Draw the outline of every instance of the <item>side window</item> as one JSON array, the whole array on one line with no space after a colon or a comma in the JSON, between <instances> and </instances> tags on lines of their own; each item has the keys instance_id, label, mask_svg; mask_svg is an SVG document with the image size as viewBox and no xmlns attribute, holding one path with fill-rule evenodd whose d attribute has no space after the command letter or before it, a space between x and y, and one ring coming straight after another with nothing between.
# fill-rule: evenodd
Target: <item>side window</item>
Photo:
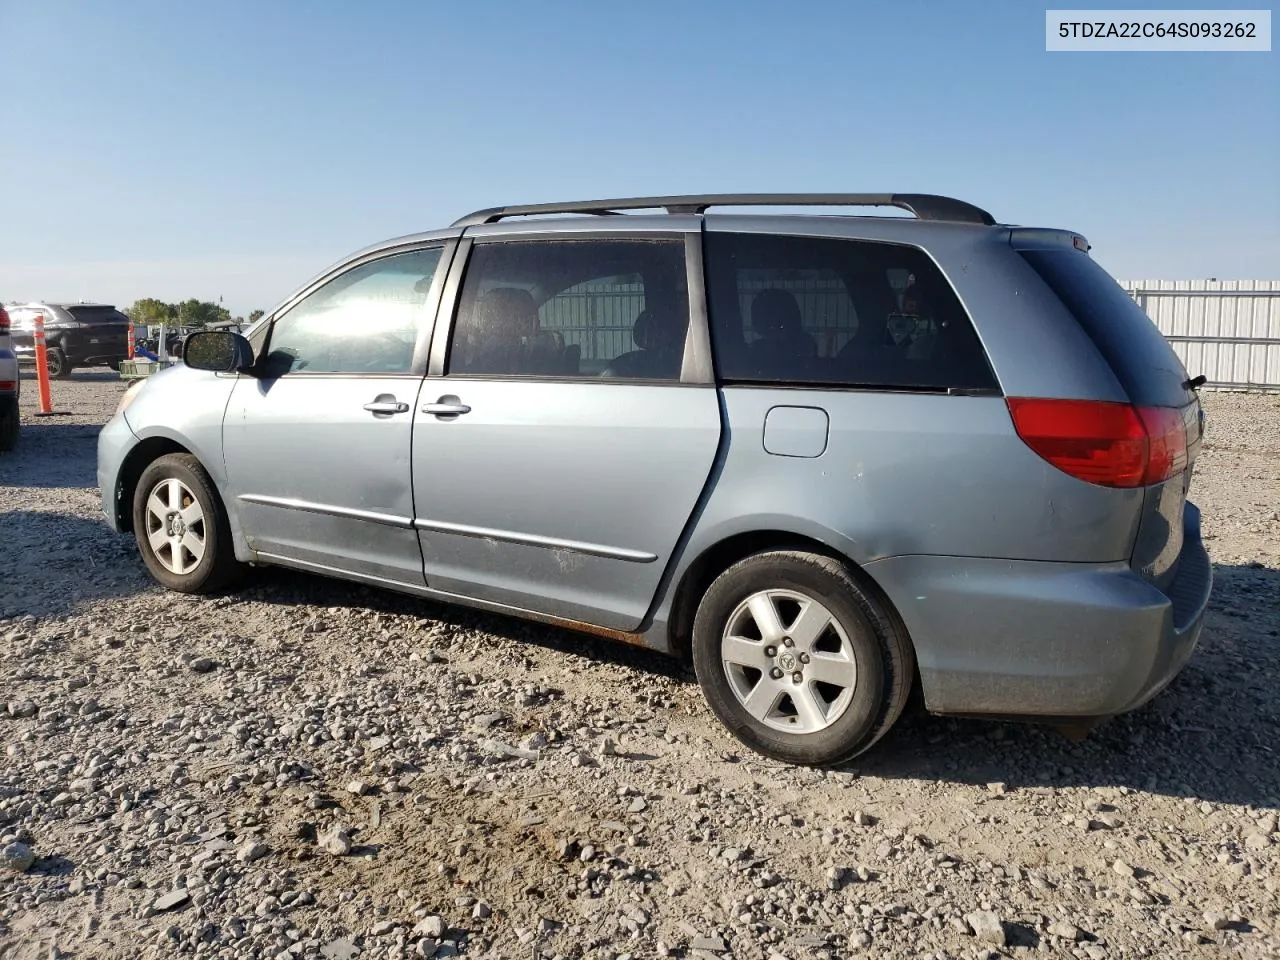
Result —
<instances>
[{"instance_id":1,"label":"side window","mask_svg":"<svg viewBox=\"0 0 1280 960\"><path fill-rule=\"evenodd\" d=\"M270 329L265 365L272 375L299 373L393 374L410 373L418 334L432 319L426 315L426 300L441 256L440 246L387 257L352 268L317 289L276 321Z\"/></svg>"},{"instance_id":2,"label":"side window","mask_svg":"<svg viewBox=\"0 0 1280 960\"><path fill-rule=\"evenodd\" d=\"M710 232L705 241L709 307L717 372L721 379L731 381L934 390L995 388L997 384L969 319L943 274L921 249L904 245L855 240Z\"/></svg>"},{"instance_id":3,"label":"side window","mask_svg":"<svg viewBox=\"0 0 1280 960\"><path fill-rule=\"evenodd\" d=\"M663 240L537 240L476 244L466 271L450 345L448 373L469 375L668 380L679 379L688 320L688 301L683 241Z\"/></svg>"}]
</instances>

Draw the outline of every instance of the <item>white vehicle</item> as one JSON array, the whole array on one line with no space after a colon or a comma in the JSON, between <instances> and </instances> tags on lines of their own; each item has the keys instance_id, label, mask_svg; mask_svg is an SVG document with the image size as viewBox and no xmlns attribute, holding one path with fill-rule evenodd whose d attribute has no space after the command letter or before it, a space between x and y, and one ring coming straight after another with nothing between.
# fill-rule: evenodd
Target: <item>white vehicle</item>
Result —
<instances>
[{"instance_id":1,"label":"white vehicle","mask_svg":"<svg viewBox=\"0 0 1280 960\"><path fill-rule=\"evenodd\" d=\"M20 420L19 412L20 380L18 363L12 348L10 333L10 319L4 308L0 306L0 452L8 452L16 446L19 434Z\"/></svg>"}]
</instances>

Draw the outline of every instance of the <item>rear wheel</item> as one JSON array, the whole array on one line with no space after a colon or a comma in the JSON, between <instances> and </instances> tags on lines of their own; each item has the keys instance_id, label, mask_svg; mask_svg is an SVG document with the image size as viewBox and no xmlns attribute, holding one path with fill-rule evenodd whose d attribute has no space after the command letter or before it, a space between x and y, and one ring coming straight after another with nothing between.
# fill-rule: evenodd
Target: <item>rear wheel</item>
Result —
<instances>
[{"instance_id":1,"label":"rear wheel","mask_svg":"<svg viewBox=\"0 0 1280 960\"><path fill-rule=\"evenodd\" d=\"M13 450L18 443L20 427L19 399L16 395L0 399L0 452L8 452Z\"/></svg>"},{"instance_id":2,"label":"rear wheel","mask_svg":"<svg viewBox=\"0 0 1280 960\"><path fill-rule=\"evenodd\" d=\"M830 558L813 553L778 551L754 555L730 567L713 582L700 603L693 627L694 668L711 709L736 737L756 751L779 760L812 765L840 763L870 748L894 724L908 700L915 659L906 634L871 592L861 587L845 566Z\"/></svg>"},{"instance_id":3,"label":"rear wheel","mask_svg":"<svg viewBox=\"0 0 1280 960\"><path fill-rule=\"evenodd\" d=\"M185 593L214 593L235 579L242 569L235 558L225 509L208 475L195 457L188 454L170 454L157 459L143 471L134 494L133 527L143 560L151 574L168 589Z\"/></svg>"},{"instance_id":4,"label":"rear wheel","mask_svg":"<svg viewBox=\"0 0 1280 960\"><path fill-rule=\"evenodd\" d=\"M49 346L46 353L46 365L50 379L64 379L70 376L72 366L61 346Z\"/></svg>"}]
</instances>

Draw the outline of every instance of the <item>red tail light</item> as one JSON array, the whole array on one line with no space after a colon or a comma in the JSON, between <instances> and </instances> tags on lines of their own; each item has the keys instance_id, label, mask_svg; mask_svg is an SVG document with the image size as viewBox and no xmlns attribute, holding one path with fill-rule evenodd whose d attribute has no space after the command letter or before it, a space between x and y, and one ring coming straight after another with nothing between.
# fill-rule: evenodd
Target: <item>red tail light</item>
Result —
<instances>
[{"instance_id":1,"label":"red tail light","mask_svg":"<svg viewBox=\"0 0 1280 960\"><path fill-rule=\"evenodd\" d=\"M1057 468L1083 481L1110 487L1131 488L1159 483L1184 471L1187 461L1186 435L1180 411L1171 408L1141 407L1109 402L1010 397L1007 401L1017 434L1033 451Z\"/></svg>"},{"instance_id":2,"label":"red tail light","mask_svg":"<svg viewBox=\"0 0 1280 960\"><path fill-rule=\"evenodd\" d=\"M1146 484L1158 483L1180 474L1186 469L1188 460L1187 432L1181 412L1177 409L1162 407L1140 407L1138 411L1150 440L1150 448Z\"/></svg>"},{"instance_id":3,"label":"red tail light","mask_svg":"<svg viewBox=\"0 0 1280 960\"><path fill-rule=\"evenodd\" d=\"M8 332L10 328L10 319L6 311L0 306L0 333Z\"/></svg>"}]
</instances>

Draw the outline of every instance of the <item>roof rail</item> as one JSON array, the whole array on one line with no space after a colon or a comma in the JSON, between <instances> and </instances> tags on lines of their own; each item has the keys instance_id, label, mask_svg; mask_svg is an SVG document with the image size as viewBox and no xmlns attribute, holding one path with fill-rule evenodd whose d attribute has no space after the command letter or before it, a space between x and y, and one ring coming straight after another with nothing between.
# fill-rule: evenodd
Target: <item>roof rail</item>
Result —
<instances>
[{"instance_id":1,"label":"roof rail","mask_svg":"<svg viewBox=\"0 0 1280 960\"><path fill-rule=\"evenodd\" d=\"M570 213L598 215L614 215L623 210L665 209L668 214L700 214L714 206L892 206L906 210L921 220L948 221L994 225L996 221L988 212L964 201L944 196L925 194L867 194L821 193L759 194L726 194L682 195L519 205L481 209L455 221L452 227L462 227L497 222L508 217Z\"/></svg>"}]
</instances>

